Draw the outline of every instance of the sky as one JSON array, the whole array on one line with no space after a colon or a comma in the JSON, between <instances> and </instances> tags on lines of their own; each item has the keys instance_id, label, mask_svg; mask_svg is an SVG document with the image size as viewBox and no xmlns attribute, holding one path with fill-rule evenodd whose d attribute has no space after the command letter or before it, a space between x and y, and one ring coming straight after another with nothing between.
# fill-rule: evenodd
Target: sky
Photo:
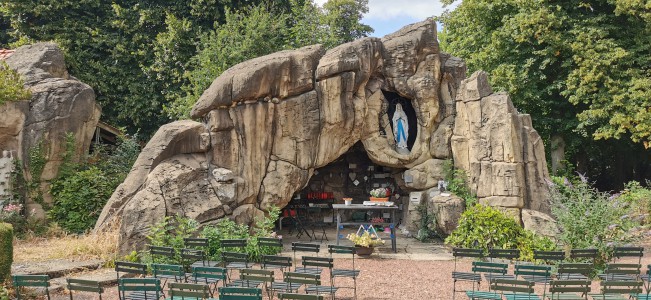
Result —
<instances>
[{"instance_id":1,"label":"sky","mask_svg":"<svg viewBox=\"0 0 651 300\"><path fill-rule=\"evenodd\" d=\"M434 0L404 0L400 1L394 0L368 0L369 11L362 20L362 23L369 25L376 30L369 36L380 37L396 31L406 25L421 21L432 16L438 16L446 9L452 9L461 1L457 1L452 5L444 8L440 1ZM328 0L315 0L320 6Z\"/></svg>"}]
</instances>

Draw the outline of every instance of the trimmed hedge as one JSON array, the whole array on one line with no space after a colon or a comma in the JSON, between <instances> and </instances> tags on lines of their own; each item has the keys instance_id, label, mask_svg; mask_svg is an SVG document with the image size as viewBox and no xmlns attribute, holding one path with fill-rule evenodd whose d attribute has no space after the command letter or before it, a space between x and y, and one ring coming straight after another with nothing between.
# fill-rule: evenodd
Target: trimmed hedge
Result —
<instances>
[{"instance_id":1,"label":"trimmed hedge","mask_svg":"<svg viewBox=\"0 0 651 300\"><path fill-rule=\"evenodd\" d=\"M0 283L10 278L11 272L11 267L13 259L13 225L6 223L0 223Z\"/></svg>"}]
</instances>

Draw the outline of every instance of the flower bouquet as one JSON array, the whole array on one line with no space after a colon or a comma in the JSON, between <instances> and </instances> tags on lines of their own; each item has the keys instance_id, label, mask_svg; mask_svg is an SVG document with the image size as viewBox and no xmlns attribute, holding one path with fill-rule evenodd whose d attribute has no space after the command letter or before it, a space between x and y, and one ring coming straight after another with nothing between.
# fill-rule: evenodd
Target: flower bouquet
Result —
<instances>
[{"instance_id":1,"label":"flower bouquet","mask_svg":"<svg viewBox=\"0 0 651 300\"><path fill-rule=\"evenodd\" d=\"M391 189L389 188L377 188L370 191L370 201L375 201L384 202L388 201L389 197L391 194Z\"/></svg>"},{"instance_id":2,"label":"flower bouquet","mask_svg":"<svg viewBox=\"0 0 651 300\"><path fill-rule=\"evenodd\" d=\"M348 240L352 241L355 246L358 255L370 255L373 251L375 246L384 244L384 241L378 237L378 236L367 231L366 231L360 235L352 233L347 236Z\"/></svg>"}]
</instances>

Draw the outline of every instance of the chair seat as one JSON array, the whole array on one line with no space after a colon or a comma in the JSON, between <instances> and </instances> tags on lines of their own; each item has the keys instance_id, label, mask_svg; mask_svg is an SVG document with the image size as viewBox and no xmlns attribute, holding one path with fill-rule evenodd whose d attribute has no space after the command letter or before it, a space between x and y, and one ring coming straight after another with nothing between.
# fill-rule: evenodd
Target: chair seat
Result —
<instances>
[{"instance_id":1,"label":"chair seat","mask_svg":"<svg viewBox=\"0 0 651 300\"><path fill-rule=\"evenodd\" d=\"M632 298L638 300L651 300L651 294L646 294L642 293L644 294L631 294Z\"/></svg>"},{"instance_id":2,"label":"chair seat","mask_svg":"<svg viewBox=\"0 0 651 300\"><path fill-rule=\"evenodd\" d=\"M322 273L322 269L320 268L307 268L299 267L301 268L296 267L294 272L296 273L307 274L320 274Z\"/></svg>"},{"instance_id":3,"label":"chair seat","mask_svg":"<svg viewBox=\"0 0 651 300\"><path fill-rule=\"evenodd\" d=\"M360 270L356 270L338 269L333 269L332 272L332 276L335 277L358 277L360 273Z\"/></svg>"},{"instance_id":4,"label":"chair seat","mask_svg":"<svg viewBox=\"0 0 651 300\"><path fill-rule=\"evenodd\" d=\"M503 295L505 296L507 300L540 300L540 298L538 295L525 293L516 293L514 294L507 294Z\"/></svg>"},{"instance_id":5,"label":"chair seat","mask_svg":"<svg viewBox=\"0 0 651 300\"><path fill-rule=\"evenodd\" d=\"M484 278L489 282L496 279L504 279L511 280L515 279L515 276L513 275L507 274L501 275L503 274L484 273Z\"/></svg>"},{"instance_id":6,"label":"chair seat","mask_svg":"<svg viewBox=\"0 0 651 300\"><path fill-rule=\"evenodd\" d=\"M276 282L271 283L271 290L279 291L283 292L296 293L300 288L303 284L298 283Z\"/></svg>"},{"instance_id":7,"label":"chair seat","mask_svg":"<svg viewBox=\"0 0 651 300\"><path fill-rule=\"evenodd\" d=\"M636 276L634 276L627 274L598 274L598 276L601 280L605 280L624 281L632 281L636 280Z\"/></svg>"},{"instance_id":8,"label":"chair seat","mask_svg":"<svg viewBox=\"0 0 651 300\"><path fill-rule=\"evenodd\" d=\"M473 300L475 299L496 300L501 300L502 298L501 294L495 292L477 291L466 291L466 296L467 294L468 298Z\"/></svg>"},{"instance_id":9,"label":"chair seat","mask_svg":"<svg viewBox=\"0 0 651 300\"><path fill-rule=\"evenodd\" d=\"M568 273L566 274L558 274L558 276L557 276L559 280L577 280L579 281L590 280L588 277L582 274L574 273Z\"/></svg>"},{"instance_id":10,"label":"chair seat","mask_svg":"<svg viewBox=\"0 0 651 300\"><path fill-rule=\"evenodd\" d=\"M318 285L320 286L314 285L310 285L305 288L306 293L309 294L313 293L318 294L335 294L338 288L333 286L326 286Z\"/></svg>"},{"instance_id":11,"label":"chair seat","mask_svg":"<svg viewBox=\"0 0 651 300\"><path fill-rule=\"evenodd\" d=\"M630 297L619 294L605 294L607 295L601 294L589 294L590 298L591 296L593 300L629 300L629 298Z\"/></svg>"},{"instance_id":12,"label":"chair seat","mask_svg":"<svg viewBox=\"0 0 651 300\"><path fill-rule=\"evenodd\" d=\"M548 283L552 280L551 277L540 276L526 275L522 275L521 277L525 280L530 282L539 283Z\"/></svg>"},{"instance_id":13,"label":"chair seat","mask_svg":"<svg viewBox=\"0 0 651 300\"><path fill-rule=\"evenodd\" d=\"M156 278L158 278L170 280L174 280L175 282L178 280L185 281L186 278L184 276L190 276L187 274L183 276L170 275L157 275Z\"/></svg>"},{"instance_id":14,"label":"chair seat","mask_svg":"<svg viewBox=\"0 0 651 300\"><path fill-rule=\"evenodd\" d=\"M135 291L126 295L123 299L124 300L146 300L144 299L151 300L156 300L155 294L156 293L151 291L147 292L143 291ZM164 296L162 292L159 293L159 298L163 297Z\"/></svg>"},{"instance_id":15,"label":"chair seat","mask_svg":"<svg viewBox=\"0 0 651 300\"><path fill-rule=\"evenodd\" d=\"M262 281L252 280L245 280L239 279L231 282L226 285L229 287L240 287L253 288L257 288L263 283Z\"/></svg>"},{"instance_id":16,"label":"chair seat","mask_svg":"<svg viewBox=\"0 0 651 300\"><path fill-rule=\"evenodd\" d=\"M228 263L226 266L227 269L247 269L252 267L253 265L253 263L238 262L230 262L232 263Z\"/></svg>"},{"instance_id":17,"label":"chair seat","mask_svg":"<svg viewBox=\"0 0 651 300\"><path fill-rule=\"evenodd\" d=\"M481 275L477 273L467 272L452 272L452 278L456 281L469 281L480 282L481 280Z\"/></svg>"},{"instance_id":18,"label":"chair seat","mask_svg":"<svg viewBox=\"0 0 651 300\"><path fill-rule=\"evenodd\" d=\"M214 261L196 261L189 266L194 267L213 267L217 266L222 262Z\"/></svg>"},{"instance_id":19,"label":"chair seat","mask_svg":"<svg viewBox=\"0 0 651 300\"><path fill-rule=\"evenodd\" d=\"M585 300L585 298L577 294L571 293L563 293L561 294L554 294L552 298L550 295L550 300Z\"/></svg>"},{"instance_id":20,"label":"chair seat","mask_svg":"<svg viewBox=\"0 0 651 300\"><path fill-rule=\"evenodd\" d=\"M650 278L651 276L647 274L643 275L640 276L640 278L644 281L648 281L646 282L650 281Z\"/></svg>"},{"instance_id":21,"label":"chair seat","mask_svg":"<svg viewBox=\"0 0 651 300\"><path fill-rule=\"evenodd\" d=\"M285 265L281 265L270 263L268 263L264 265L264 269L282 269L287 268L289 267Z\"/></svg>"}]
</instances>

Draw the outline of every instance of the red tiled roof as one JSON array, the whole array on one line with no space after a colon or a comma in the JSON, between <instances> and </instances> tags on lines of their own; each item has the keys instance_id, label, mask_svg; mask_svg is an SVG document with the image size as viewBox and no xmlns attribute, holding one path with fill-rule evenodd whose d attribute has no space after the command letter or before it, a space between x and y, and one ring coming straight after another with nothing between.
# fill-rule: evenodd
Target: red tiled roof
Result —
<instances>
[{"instance_id":1,"label":"red tiled roof","mask_svg":"<svg viewBox=\"0 0 651 300\"><path fill-rule=\"evenodd\" d=\"M0 49L0 60L3 60L7 58L13 54L15 50L4 49Z\"/></svg>"}]
</instances>

